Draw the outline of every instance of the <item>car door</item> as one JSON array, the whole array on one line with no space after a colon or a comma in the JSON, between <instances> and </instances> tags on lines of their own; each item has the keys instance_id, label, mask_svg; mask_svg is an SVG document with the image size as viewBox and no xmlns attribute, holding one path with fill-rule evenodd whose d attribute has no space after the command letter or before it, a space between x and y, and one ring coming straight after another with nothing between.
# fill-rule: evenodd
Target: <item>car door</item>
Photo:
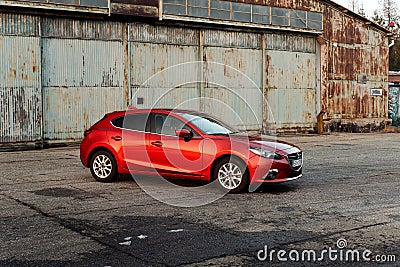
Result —
<instances>
[{"instance_id":1,"label":"car door","mask_svg":"<svg viewBox=\"0 0 400 267\"><path fill-rule=\"evenodd\" d=\"M150 148L150 158L155 169L162 175L179 177L180 176L192 176L192 178L201 178L203 169L203 160L202 153L203 141L202 137L180 119L171 114L156 113L152 113L151 120ZM176 134L176 130L185 129L191 131L194 135L189 139L180 138Z\"/></svg>"},{"instance_id":2,"label":"car door","mask_svg":"<svg viewBox=\"0 0 400 267\"><path fill-rule=\"evenodd\" d=\"M124 158L128 169L134 173L146 173L154 171L151 164L148 151L149 142L150 120L150 115L146 112L142 112L140 113L126 114L113 120L112 123L115 127L115 129L108 132L109 140L110 144L119 143L121 147L120 157Z\"/></svg>"}]
</instances>

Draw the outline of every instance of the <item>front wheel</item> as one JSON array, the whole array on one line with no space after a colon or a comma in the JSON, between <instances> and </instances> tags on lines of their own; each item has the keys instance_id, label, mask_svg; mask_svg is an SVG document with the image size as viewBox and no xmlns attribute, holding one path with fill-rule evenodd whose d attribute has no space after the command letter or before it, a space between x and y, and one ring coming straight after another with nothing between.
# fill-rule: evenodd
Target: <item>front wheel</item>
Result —
<instances>
[{"instance_id":1,"label":"front wheel","mask_svg":"<svg viewBox=\"0 0 400 267\"><path fill-rule=\"evenodd\" d=\"M118 175L117 165L115 159L111 153L107 151L97 151L93 156L91 160L90 167L90 168L92 175L97 181L102 182L110 182L116 179Z\"/></svg>"},{"instance_id":2,"label":"front wheel","mask_svg":"<svg viewBox=\"0 0 400 267\"><path fill-rule=\"evenodd\" d=\"M244 191L248 189L249 179L249 175L245 164L241 161L235 158L224 158L216 164L214 171L214 177L217 181L219 185L224 191L228 190L231 193L239 193Z\"/></svg>"}]
</instances>

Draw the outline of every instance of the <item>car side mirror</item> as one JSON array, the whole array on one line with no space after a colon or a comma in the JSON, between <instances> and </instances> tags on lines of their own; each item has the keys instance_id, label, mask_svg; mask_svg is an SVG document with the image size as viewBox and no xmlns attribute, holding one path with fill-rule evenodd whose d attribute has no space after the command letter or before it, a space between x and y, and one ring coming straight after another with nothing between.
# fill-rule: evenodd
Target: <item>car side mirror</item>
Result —
<instances>
[{"instance_id":1,"label":"car side mirror","mask_svg":"<svg viewBox=\"0 0 400 267\"><path fill-rule=\"evenodd\" d=\"M178 137L181 138L185 139L185 141L189 141L192 137L192 133L186 129L179 129L181 130L176 130L176 132L175 132Z\"/></svg>"}]
</instances>

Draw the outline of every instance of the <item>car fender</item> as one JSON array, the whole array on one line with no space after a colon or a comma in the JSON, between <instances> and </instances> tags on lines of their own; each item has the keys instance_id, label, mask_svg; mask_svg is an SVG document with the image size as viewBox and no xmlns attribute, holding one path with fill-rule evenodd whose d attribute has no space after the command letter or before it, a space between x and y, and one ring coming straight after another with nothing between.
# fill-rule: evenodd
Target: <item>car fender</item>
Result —
<instances>
[{"instance_id":1,"label":"car fender","mask_svg":"<svg viewBox=\"0 0 400 267\"><path fill-rule=\"evenodd\" d=\"M87 150L90 151L87 155L87 156L86 160L88 167L90 163L89 161L92 154L96 151L103 149L110 151L116 160L118 168L118 172L120 173L124 172L127 168L126 163L125 161L120 159L117 152L114 147L109 144L105 142L100 142L102 143L95 143Z\"/></svg>"}]
</instances>

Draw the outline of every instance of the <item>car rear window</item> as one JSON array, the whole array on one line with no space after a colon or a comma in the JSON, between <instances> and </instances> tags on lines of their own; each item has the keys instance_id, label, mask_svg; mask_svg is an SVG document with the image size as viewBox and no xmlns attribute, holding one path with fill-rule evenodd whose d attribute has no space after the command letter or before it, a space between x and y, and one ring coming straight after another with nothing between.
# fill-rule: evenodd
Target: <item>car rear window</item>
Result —
<instances>
[{"instance_id":1,"label":"car rear window","mask_svg":"<svg viewBox=\"0 0 400 267\"><path fill-rule=\"evenodd\" d=\"M148 123L147 122L149 118L149 114L145 113L141 113L139 114L131 114L118 117L112 120L112 123L115 127L138 131L146 131L147 127L146 127Z\"/></svg>"}]
</instances>

